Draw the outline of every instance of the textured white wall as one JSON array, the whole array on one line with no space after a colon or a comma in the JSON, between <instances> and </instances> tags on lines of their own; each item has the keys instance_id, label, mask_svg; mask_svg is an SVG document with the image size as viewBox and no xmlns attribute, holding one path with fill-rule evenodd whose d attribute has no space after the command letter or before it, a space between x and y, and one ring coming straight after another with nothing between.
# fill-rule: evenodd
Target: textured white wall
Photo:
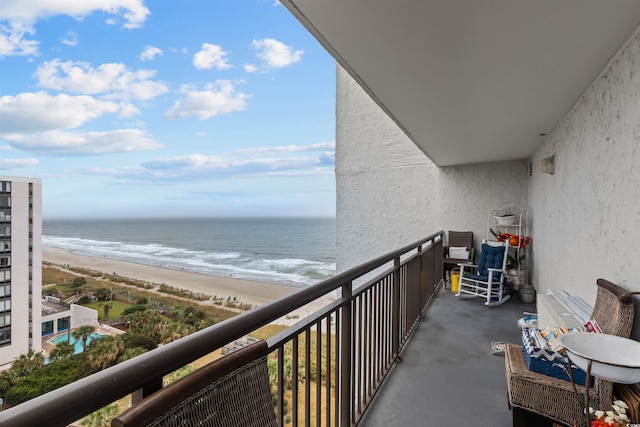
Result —
<instances>
[{"instance_id":1,"label":"textured white wall","mask_svg":"<svg viewBox=\"0 0 640 427\"><path fill-rule=\"evenodd\" d=\"M439 230L474 230L476 245L486 236L488 215L491 210L506 203L527 204L528 165L521 162L509 162L459 167L437 168L341 67L337 68L337 82L336 188L337 194L337 270L342 271L419 239Z\"/></svg>"},{"instance_id":2,"label":"textured white wall","mask_svg":"<svg viewBox=\"0 0 640 427\"><path fill-rule=\"evenodd\" d=\"M606 278L630 290L640 290L640 166L640 33L635 33L578 101L572 110L550 135L533 157L534 173L529 188L530 204L532 208L535 263L534 269L539 289L562 288L579 295L592 304L595 299L595 282L597 278ZM540 169L541 159L555 154L555 175L541 174Z\"/></svg>"}]
</instances>

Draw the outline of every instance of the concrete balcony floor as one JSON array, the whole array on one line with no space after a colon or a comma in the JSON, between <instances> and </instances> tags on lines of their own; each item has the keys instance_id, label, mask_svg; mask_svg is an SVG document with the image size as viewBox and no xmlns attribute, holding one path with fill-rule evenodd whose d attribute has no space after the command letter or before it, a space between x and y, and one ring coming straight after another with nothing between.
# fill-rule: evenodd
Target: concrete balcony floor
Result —
<instances>
[{"instance_id":1,"label":"concrete balcony floor","mask_svg":"<svg viewBox=\"0 0 640 427\"><path fill-rule=\"evenodd\" d=\"M512 416L508 406L503 356L491 355L491 341L522 342L517 320L523 316L523 312L535 312L535 304L524 304L516 294L502 306L486 307L480 298L457 298L450 290L441 287L436 298L401 355L402 360L394 366L361 421L358 427L421 426L512 426Z\"/></svg>"}]
</instances>

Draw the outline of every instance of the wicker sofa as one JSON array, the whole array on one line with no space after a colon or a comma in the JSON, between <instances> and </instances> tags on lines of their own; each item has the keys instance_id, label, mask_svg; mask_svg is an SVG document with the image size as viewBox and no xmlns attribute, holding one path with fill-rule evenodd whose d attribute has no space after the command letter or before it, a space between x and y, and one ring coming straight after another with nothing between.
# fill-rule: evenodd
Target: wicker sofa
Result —
<instances>
[{"instance_id":1,"label":"wicker sofa","mask_svg":"<svg viewBox=\"0 0 640 427\"><path fill-rule=\"evenodd\" d=\"M521 345L508 344L505 353L505 370L509 403L512 409L514 427L523 426L528 412L534 413L567 425L573 425L576 415L582 412L579 401L570 382L529 371L525 362ZM634 305L624 289L604 279L598 279L596 300L591 317L596 320L603 332L627 338L630 336L633 323ZM589 391L592 401L600 409L607 410L611 408L613 383L599 378L594 378L594 382ZM586 391L585 387L577 385L577 391L583 395Z\"/></svg>"}]
</instances>

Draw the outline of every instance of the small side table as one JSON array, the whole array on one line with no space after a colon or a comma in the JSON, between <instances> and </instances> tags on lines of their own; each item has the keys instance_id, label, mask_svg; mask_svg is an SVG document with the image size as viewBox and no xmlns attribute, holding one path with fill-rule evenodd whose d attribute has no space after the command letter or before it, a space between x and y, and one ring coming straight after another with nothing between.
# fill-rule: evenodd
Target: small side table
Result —
<instances>
[{"instance_id":1,"label":"small side table","mask_svg":"<svg viewBox=\"0 0 640 427\"><path fill-rule=\"evenodd\" d=\"M572 362L586 373L585 416L586 426L589 426L589 394L591 375L616 383L629 384L640 382L640 342L614 335L586 332L575 332L559 336L560 344L567 350L569 361L568 365L570 378L577 397L578 396L571 368Z\"/></svg>"}]
</instances>

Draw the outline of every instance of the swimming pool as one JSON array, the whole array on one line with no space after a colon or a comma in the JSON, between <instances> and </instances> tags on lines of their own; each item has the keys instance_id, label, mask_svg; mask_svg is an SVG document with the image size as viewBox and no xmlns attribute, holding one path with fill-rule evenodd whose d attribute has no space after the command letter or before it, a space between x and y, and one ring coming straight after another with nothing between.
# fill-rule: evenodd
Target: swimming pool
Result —
<instances>
[{"instance_id":1,"label":"swimming pool","mask_svg":"<svg viewBox=\"0 0 640 427\"><path fill-rule=\"evenodd\" d=\"M77 354L83 352L83 347L82 340L78 339L77 341L73 339L73 334L72 334L70 342L75 348L74 354ZM57 344L63 342L67 342L69 338L68 337L68 332L61 335L50 340L51 344ZM89 343L95 339L103 338L103 335L95 332L88 337L87 342L88 347Z\"/></svg>"}]
</instances>

